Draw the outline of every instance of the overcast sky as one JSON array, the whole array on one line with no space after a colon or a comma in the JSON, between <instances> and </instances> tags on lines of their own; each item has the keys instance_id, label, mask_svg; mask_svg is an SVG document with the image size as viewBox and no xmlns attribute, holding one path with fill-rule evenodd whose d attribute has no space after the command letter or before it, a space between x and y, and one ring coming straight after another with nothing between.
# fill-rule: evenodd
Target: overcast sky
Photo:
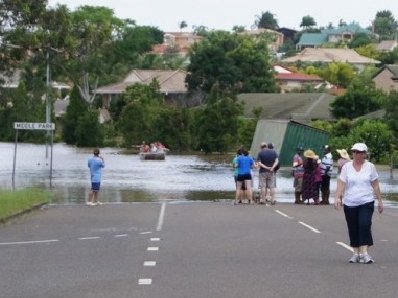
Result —
<instances>
[{"instance_id":1,"label":"overcast sky","mask_svg":"<svg viewBox=\"0 0 398 298\"><path fill-rule=\"evenodd\" d=\"M128 18L135 20L137 25L148 25L157 27L163 31L178 31L180 22L184 20L188 25L187 29L192 29L192 26L204 26L210 29L217 29L230 30L236 25L243 26L249 29L257 18L263 12L269 11L274 14L280 27L286 27L294 29L300 29L300 24L303 16L309 15L313 17L319 26L326 26L331 22L335 27L341 18L348 23L356 21L363 27L368 27L378 11L389 9L398 20L398 0L361 1L353 0L337 0L333 1L311 0L278 0L274 1L256 0L139 0L48 0L49 5L54 7L57 3L66 5L72 10L81 5L104 6L113 9L116 16L123 19Z\"/></svg>"}]
</instances>

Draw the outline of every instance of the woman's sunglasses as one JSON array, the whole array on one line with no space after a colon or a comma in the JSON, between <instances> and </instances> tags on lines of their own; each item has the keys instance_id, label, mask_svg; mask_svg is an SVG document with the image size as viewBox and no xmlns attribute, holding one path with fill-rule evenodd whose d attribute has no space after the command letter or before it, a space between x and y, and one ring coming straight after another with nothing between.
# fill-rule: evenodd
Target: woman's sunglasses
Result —
<instances>
[{"instance_id":1,"label":"woman's sunglasses","mask_svg":"<svg viewBox=\"0 0 398 298\"><path fill-rule=\"evenodd\" d=\"M364 151L352 150L352 153L366 153L366 151Z\"/></svg>"}]
</instances>

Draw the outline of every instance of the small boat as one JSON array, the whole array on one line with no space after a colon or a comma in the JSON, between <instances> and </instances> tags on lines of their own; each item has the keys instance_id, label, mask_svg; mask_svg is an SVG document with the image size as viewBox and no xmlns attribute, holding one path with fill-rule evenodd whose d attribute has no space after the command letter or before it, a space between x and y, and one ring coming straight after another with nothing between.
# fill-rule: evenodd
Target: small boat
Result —
<instances>
[{"instance_id":1,"label":"small boat","mask_svg":"<svg viewBox=\"0 0 398 298\"><path fill-rule=\"evenodd\" d=\"M164 152L140 152L139 155L141 160L165 160L166 153Z\"/></svg>"}]
</instances>

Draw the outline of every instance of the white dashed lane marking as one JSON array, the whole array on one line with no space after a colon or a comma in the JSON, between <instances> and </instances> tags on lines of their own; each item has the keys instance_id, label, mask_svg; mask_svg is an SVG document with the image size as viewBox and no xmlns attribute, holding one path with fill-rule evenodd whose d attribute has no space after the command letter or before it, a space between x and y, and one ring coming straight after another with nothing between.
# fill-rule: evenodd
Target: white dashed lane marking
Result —
<instances>
[{"instance_id":1,"label":"white dashed lane marking","mask_svg":"<svg viewBox=\"0 0 398 298\"><path fill-rule=\"evenodd\" d=\"M143 265L143 266L148 267L152 267L156 266L156 261L145 261Z\"/></svg>"},{"instance_id":2,"label":"white dashed lane marking","mask_svg":"<svg viewBox=\"0 0 398 298\"><path fill-rule=\"evenodd\" d=\"M312 232L316 233L320 233L321 232L317 229L303 222L299 221L298 223L306 227L312 231Z\"/></svg>"},{"instance_id":3,"label":"white dashed lane marking","mask_svg":"<svg viewBox=\"0 0 398 298\"><path fill-rule=\"evenodd\" d=\"M151 285L152 283L152 279L147 278L145 279L139 279L138 282L139 285Z\"/></svg>"},{"instance_id":4,"label":"white dashed lane marking","mask_svg":"<svg viewBox=\"0 0 398 298\"><path fill-rule=\"evenodd\" d=\"M159 247L149 247L148 246L147 251L158 251L159 249Z\"/></svg>"},{"instance_id":5,"label":"white dashed lane marking","mask_svg":"<svg viewBox=\"0 0 398 298\"><path fill-rule=\"evenodd\" d=\"M100 239L100 237L96 237L98 236L94 237L83 237L77 239L79 240L93 240Z\"/></svg>"},{"instance_id":6,"label":"white dashed lane marking","mask_svg":"<svg viewBox=\"0 0 398 298\"><path fill-rule=\"evenodd\" d=\"M41 244L46 243L59 242L59 240L55 239L51 240L45 240L33 241L29 241L11 242L6 242L0 243L0 245L14 245L31 244Z\"/></svg>"}]
</instances>

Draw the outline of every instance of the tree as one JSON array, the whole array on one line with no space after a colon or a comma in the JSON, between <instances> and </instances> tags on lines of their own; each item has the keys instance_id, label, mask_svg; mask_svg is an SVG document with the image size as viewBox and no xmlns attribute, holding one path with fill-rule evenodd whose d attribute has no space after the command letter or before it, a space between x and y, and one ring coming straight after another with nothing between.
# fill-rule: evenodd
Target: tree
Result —
<instances>
[{"instance_id":1,"label":"tree","mask_svg":"<svg viewBox=\"0 0 398 298\"><path fill-rule=\"evenodd\" d=\"M378 11L374 20L373 23L374 32L379 35L380 40L387 40L396 39L398 35L397 32L398 27L398 23L395 19L391 11L389 10L385 10L381 11Z\"/></svg>"},{"instance_id":2,"label":"tree","mask_svg":"<svg viewBox=\"0 0 398 298\"><path fill-rule=\"evenodd\" d=\"M387 123L393 132L394 132L395 142L396 143L398 139L398 91L394 90L391 90L383 106L385 109L386 113L384 119Z\"/></svg>"},{"instance_id":3,"label":"tree","mask_svg":"<svg viewBox=\"0 0 398 298\"><path fill-rule=\"evenodd\" d=\"M371 43L372 41L368 34L364 32L360 32L355 34L354 34L353 38L350 43L350 48L357 48L365 46Z\"/></svg>"},{"instance_id":4,"label":"tree","mask_svg":"<svg viewBox=\"0 0 398 298\"><path fill-rule=\"evenodd\" d=\"M323 78L331 83L338 85L338 86L347 87L355 76L353 67L349 64L347 63L337 62L333 62L324 66L321 70L321 74L322 78Z\"/></svg>"},{"instance_id":5,"label":"tree","mask_svg":"<svg viewBox=\"0 0 398 298\"><path fill-rule=\"evenodd\" d=\"M313 17L309 15L307 15L303 17L301 22L300 27L304 28L306 30L310 29L315 26L316 26L316 23Z\"/></svg>"},{"instance_id":6,"label":"tree","mask_svg":"<svg viewBox=\"0 0 398 298\"><path fill-rule=\"evenodd\" d=\"M257 28L262 28L276 30L279 28L277 19L275 19L275 14L274 14L269 11L265 11L267 12L262 12L260 16L256 16L257 18L255 21L255 26L256 24Z\"/></svg>"},{"instance_id":7,"label":"tree","mask_svg":"<svg viewBox=\"0 0 398 298\"><path fill-rule=\"evenodd\" d=\"M99 116L98 110L91 107L80 117L79 116L77 123L75 131L76 137L76 145L80 147L101 147L103 143L104 134L101 125L98 120Z\"/></svg>"},{"instance_id":8,"label":"tree","mask_svg":"<svg viewBox=\"0 0 398 298\"><path fill-rule=\"evenodd\" d=\"M179 25L180 30L182 30L188 26L186 21L184 20L180 22Z\"/></svg>"},{"instance_id":9,"label":"tree","mask_svg":"<svg viewBox=\"0 0 398 298\"><path fill-rule=\"evenodd\" d=\"M364 115L380 108L385 99L383 93L375 88L374 82L372 81L370 73L364 73L353 79L345 94L336 98L334 102L331 105L333 115L337 118L344 118L353 119Z\"/></svg>"},{"instance_id":10,"label":"tree","mask_svg":"<svg viewBox=\"0 0 398 298\"><path fill-rule=\"evenodd\" d=\"M351 139L357 142L361 142L366 143L370 150L371 158L378 162L379 162L382 157L388 155L391 151L391 140L393 136L393 133L390 129L387 124L377 120L365 120L358 124L350 131Z\"/></svg>"},{"instance_id":11,"label":"tree","mask_svg":"<svg viewBox=\"0 0 398 298\"><path fill-rule=\"evenodd\" d=\"M154 141L147 138L154 136L157 128L154 124L159 116L159 113L161 109L161 99L159 91L159 86L154 81L151 85L135 84L127 88L127 89L123 96L124 105L121 105L122 109L117 125L123 135L126 147L132 144L139 144L143 141Z\"/></svg>"},{"instance_id":12,"label":"tree","mask_svg":"<svg viewBox=\"0 0 398 298\"><path fill-rule=\"evenodd\" d=\"M81 98L77 87L74 87L71 92L70 97L70 102L66 109L65 115L63 119L63 137L64 141L68 144L75 145L78 139L76 130L79 118L84 116L88 110L88 104Z\"/></svg>"},{"instance_id":13,"label":"tree","mask_svg":"<svg viewBox=\"0 0 398 298\"><path fill-rule=\"evenodd\" d=\"M204 109L197 111L197 113L193 130L196 137L197 148L202 150L207 153L214 152L227 152L231 145L235 145L238 128L238 117L242 112L242 108L241 104L237 102L236 96L228 92L223 92L216 85L212 90L207 104Z\"/></svg>"},{"instance_id":14,"label":"tree","mask_svg":"<svg viewBox=\"0 0 398 298\"><path fill-rule=\"evenodd\" d=\"M271 66L267 48L267 36L261 36L256 39L246 35L237 34L233 34L223 31L213 31L200 43L194 44L190 52L190 63L187 69L188 73L186 80L190 91L201 89L208 94L216 83L221 90L234 90L237 92L275 92L277 88L273 75L273 71Z\"/></svg>"}]
</instances>

